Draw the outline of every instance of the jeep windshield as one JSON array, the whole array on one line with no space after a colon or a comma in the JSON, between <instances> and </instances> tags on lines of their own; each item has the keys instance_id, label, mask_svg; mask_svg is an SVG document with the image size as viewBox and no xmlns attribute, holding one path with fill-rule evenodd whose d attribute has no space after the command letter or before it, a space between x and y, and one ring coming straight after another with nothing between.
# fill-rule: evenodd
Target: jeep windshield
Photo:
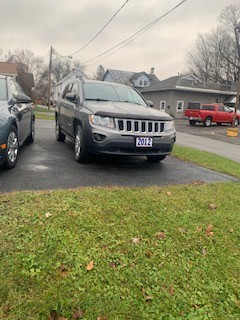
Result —
<instances>
[{"instance_id":1,"label":"jeep windshield","mask_svg":"<svg viewBox=\"0 0 240 320\"><path fill-rule=\"evenodd\" d=\"M136 91L129 87L107 84L103 82L103 83L99 84L93 83L85 83L84 86L85 98L86 100L101 101L110 101L119 102L130 103L140 105L147 107L149 106L146 103L142 98Z\"/></svg>"}]
</instances>

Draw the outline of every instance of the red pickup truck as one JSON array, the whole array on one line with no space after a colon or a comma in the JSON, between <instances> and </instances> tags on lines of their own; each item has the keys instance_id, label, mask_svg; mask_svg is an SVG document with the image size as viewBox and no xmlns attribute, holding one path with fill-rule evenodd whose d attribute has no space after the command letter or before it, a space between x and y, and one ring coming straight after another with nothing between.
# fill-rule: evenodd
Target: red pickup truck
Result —
<instances>
[{"instance_id":1,"label":"red pickup truck","mask_svg":"<svg viewBox=\"0 0 240 320\"><path fill-rule=\"evenodd\" d=\"M234 115L234 112L228 107L222 104L214 103L210 104L203 104L200 109L197 110L193 109L186 109L185 112L185 117L187 117L189 121L190 125L194 125L199 122L199 123L203 123L203 126L205 126L209 127L212 123L213 122L217 123L217 125L221 125L223 123L227 123L232 124ZM240 114L236 114L235 126L237 126L240 122Z\"/></svg>"}]
</instances>

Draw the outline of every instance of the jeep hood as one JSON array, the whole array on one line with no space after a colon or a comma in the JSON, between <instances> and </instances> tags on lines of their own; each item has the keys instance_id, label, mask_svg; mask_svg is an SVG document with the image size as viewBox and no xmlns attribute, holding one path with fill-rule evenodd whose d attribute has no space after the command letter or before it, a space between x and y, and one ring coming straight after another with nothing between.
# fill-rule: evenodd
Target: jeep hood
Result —
<instances>
[{"instance_id":1,"label":"jeep hood","mask_svg":"<svg viewBox=\"0 0 240 320\"><path fill-rule=\"evenodd\" d=\"M94 114L102 116L106 116L116 118L140 119L151 120L172 120L172 117L166 113L149 107L145 107L137 104L125 102L103 101L85 101L84 106L88 109Z\"/></svg>"}]
</instances>

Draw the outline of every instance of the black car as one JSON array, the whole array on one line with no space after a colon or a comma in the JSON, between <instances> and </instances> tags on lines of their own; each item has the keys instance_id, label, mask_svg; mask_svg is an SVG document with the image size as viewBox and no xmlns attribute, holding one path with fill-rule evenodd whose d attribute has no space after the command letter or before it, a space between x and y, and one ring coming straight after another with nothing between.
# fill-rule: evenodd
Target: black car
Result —
<instances>
[{"instance_id":1,"label":"black car","mask_svg":"<svg viewBox=\"0 0 240 320\"><path fill-rule=\"evenodd\" d=\"M31 98L25 95L19 84L11 77L0 75L0 166L9 169L15 167L18 157L19 151L19 147L26 141L30 143L34 142L35 128L35 120L32 101Z\"/></svg>"},{"instance_id":2,"label":"black car","mask_svg":"<svg viewBox=\"0 0 240 320\"><path fill-rule=\"evenodd\" d=\"M173 119L170 115L150 107L150 103L145 100L137 91L130 87L123 85L101 81L82 80L75 78L68 81L56 106L56 139L59 141L64 141L66 136L75 142L75 160L79 162L85 162L88 158L89 154L98 154L128 156L146 156L148 160L157 162L162 160L171 153L176 137L176 132Z\"/></svg>"}]
</instances>

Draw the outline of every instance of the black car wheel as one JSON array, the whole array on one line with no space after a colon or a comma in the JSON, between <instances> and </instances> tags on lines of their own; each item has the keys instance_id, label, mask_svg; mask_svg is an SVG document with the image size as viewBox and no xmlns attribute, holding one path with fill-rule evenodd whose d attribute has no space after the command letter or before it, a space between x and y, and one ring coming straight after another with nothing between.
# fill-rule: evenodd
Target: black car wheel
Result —
<instances>
[{"instance_id":1,"label":"black car wheel","mask_svg":"<svg viewBox=\"0 0 240 320\"><path fill-rule=\"evenodd\" d=\"M165 159L166 155L161 155L157 156L147 156L147 159L151 162L157 162L161 161Z\"/></svg>"},{"instance_id":2,"label":"black car wheel","mask_svg":"<svg viewBox=\"0 0 240 320\"><path fill-rule=\"evenodd\" d=\"M84 139L83 131L81 126L79 124L76 128L75 141L74 150L75 148L75 160L78 162L82 162L82 163L87 161L89 155L87 151Z\"/></svg>"},{"instance_id":3,"label":"black car wheel","mask_svg":"<svg viewBox=\"0 0 240 320\"><path fill-rule=\"evenodd\" d=\"M66 137L66 136L63 132L62 134L61 128L59 122L59 121L60 120L56 119L55 127L55 131L56 139L57 141L64 142Z\"/></svg>"},{"instance_id":4,"label":"black car wheel","mask_svg":"<svg viewBox=\"0 0 240 320\"><path fill-rule=\"evenodd\" d=\"M17 162L18 157L19 147L18 136L16 128L13 125L10 129L7 140L7 152L5 162L3 163L3 167L7 168L5 169L10 169L14 168Z\"/></svg>"},{"instance_id":5,"label":"black car wheel","mask_svg":"<svg viewBox=\"0 0 240 320\"><path fill-rule=\"evenodd\" d=\"M189 120L189 124L192 126L194 126L196 123L196 121L194 120Z\"/></svg>"},{"instance_id":6,"label":"black car wheel","mask_svg":"<svg viewBox=\"0 0 240 320\"><path fill-rule=\"evenodd\" d=\"M212 122L212 118L211 117L207 117L203 123L203 126L208 127L210 127Z\"/></svg>"},{"instance_id":7,"label":"black car wheel","mask_svg":"<svg viewBox=\"0 0 240 320\"><path fill-rule=\"evenodd\" d=\"M34 142L35 134L35 121L36 120L32 119L31 126L31 131L27 139L26 140L27 143L32 143Z\"/></svg>"}]
</instances>

